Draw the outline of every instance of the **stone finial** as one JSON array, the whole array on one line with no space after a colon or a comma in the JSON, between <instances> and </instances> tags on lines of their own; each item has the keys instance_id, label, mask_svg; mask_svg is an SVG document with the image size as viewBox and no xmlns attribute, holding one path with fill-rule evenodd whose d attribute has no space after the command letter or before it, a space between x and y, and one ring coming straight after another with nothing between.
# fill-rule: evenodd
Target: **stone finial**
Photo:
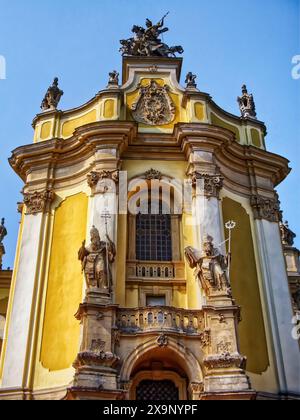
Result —
<instances>
[{"instance_id":1,"label":"stone finial","mask_svg":"<svg viewBox=\"0 0 300 420\"><path fill-rule=\"evenodd\" d=\"M284 221L286 222L280 222L280 227L282 243L285 246L291 246L291 248L294 244L294 239L296 238L296 234L290 230L288 221Z\"/></svg>"},{"instance_id":2,"label":"stone finial","mask_svg":"<svg viewBox=\"0 0 300 420\"><path fill-rule=\"evenodd\" d=\"M64 93L63 91L59 89L58 84L58 78L56 77L53 82L52 86L49 87L43 100L41 105L41 109L44 111L56 110L60 100Z\"/></svg>"},{"instance_id":3,"label":"stone finial","mask_svg":"<svg viewBox=\"0 0 300 420\"><path fill-rule=\"evenodd\" d=\"M4 227L5 221L4 217L3 219L2 217L0 228L0 270L2 270L2 259L5 254L5 248L3 244L3 240L6 235L7 237L7 230L5 226Z\"/></svg>"},{"instance_id":4,"label":"stone finial","mask_svg":"<svg viewBox=\"0 0 300 420\"><path fill-rule=\"evenodd\" d=\"M115 70L113 70L113 71L109 73L109 78L108 87L118 87L119 85L119 73Z\"/></svg>"},{"instance_id":5,"label":"stone finial","mask_svg":"<svg viewBox=\"0 0 300 420\"><path fill-rule=\"evenodd\" d=\"M186 88L197 88L196 80L197 76L191 72L189 72L186 76L185 84L186 82Z\"/></svg>"},{"instance_id":6,"label":"stone finial","mask_svg":"<svg viewBox=\"0 0 300 420\"><path fill-rule=\"evenodd\" d=\"M253 97L253 95L248 93L246 85L242 85L242 96L237 98L238 103L240 108L241 114L243 118L251 118L256 119L256 109Z\"/></svg>"}]
</instances>

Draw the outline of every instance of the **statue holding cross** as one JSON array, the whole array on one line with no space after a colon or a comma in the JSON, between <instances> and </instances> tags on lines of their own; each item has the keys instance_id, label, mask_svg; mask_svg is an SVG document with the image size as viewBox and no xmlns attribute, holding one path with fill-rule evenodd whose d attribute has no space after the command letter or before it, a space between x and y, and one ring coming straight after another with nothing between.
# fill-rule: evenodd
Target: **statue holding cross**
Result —
<instances>
[{"instance_id":1,"label":"statue holding cross","mask_svg":"<svg viewBox=\"0 0 300 420\"><path fill-rule=\"evenodd\" d=\"M112 279L110 266L115 261L116 251L115 245L109 237L107 233L106 237L107 241L102 241L98 229L94 226L93 226L90 233L91 237L91 243L87 248L84 241L78 253L78 258L82 264L82 269L85 275L87 286L90 289L98 289L108 294L111 292Z\"/></svg>"}]
</instances>

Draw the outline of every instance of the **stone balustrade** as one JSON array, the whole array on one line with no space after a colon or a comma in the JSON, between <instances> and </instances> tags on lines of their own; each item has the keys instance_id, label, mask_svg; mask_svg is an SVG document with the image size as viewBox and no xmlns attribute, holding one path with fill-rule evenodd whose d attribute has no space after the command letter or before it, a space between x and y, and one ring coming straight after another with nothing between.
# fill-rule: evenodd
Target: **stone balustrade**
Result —
<instances>
[{"instance_id":1,"label":"stone balustrade","mask_svg":"<svg viewBox=\"0 0 300 420\"><path fill-rule=\"evenodd\" d=\"M142 278L150 279L154 278L161 279L181 279L185 277L184 268L184 262L165 262L131 261L127 262L127 278L135 278L144 279Z\"/></svg>"},{"instance_id":2,"label":"stone balustrade","mask_svg":"<svg viewBox=\"0 0 300 420\"><path fill-rule=\"evenodd\" d=\"M172 332L189 335L197 335L202 333L205 329L205 322L203 310L187 310L160 306L158 307L148 307L133 309L118 309L117 316L117 326L120 331L127 333L133 333L158 331Z\"/></svg>"}]
</instances>

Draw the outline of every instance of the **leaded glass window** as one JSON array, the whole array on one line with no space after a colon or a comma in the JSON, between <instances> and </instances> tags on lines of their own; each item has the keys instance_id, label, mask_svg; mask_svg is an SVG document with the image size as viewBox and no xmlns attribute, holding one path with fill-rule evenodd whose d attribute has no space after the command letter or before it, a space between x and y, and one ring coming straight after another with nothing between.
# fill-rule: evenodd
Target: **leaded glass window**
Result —
<instances>
[{"instance_id":1,"label":"leaded glass window","mask_svg":"<svg viewBox=\"0 0 300 420\"><path fill-rule=\"evenodd\" d=\"M172 249L171 226L171 216L168 214L138 214L136 218L136 259L143 261L172 261Z\"/></svg>"}]
</instances>

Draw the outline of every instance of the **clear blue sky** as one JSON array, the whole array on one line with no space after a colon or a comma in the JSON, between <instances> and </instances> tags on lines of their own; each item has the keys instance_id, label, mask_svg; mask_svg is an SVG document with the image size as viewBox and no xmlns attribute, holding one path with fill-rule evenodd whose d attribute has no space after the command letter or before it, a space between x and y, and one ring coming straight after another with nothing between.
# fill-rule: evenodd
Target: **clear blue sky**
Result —
<instances>
[{"instance_id":1,"label":"clear blue sky","mask_svg":"<svg viewBox=\"0 0 300 420\"><path fill-rule=\"evenodd\" d=\"M9 235L5 241L7 253L4 262L4 266L13 266L19 216L16 211L16 203L22 199L20 193L22 183L9 166L7 160L12 150L20 145L31 143L33 134L31 122L39 108L43 96L54 76L58 76L65 94L60 104L61 110L75 107L87 101L106 85L108 72L115 68L121 71L121 58L118 52L120 39L129 37L132 24L143 25L146 17L157 20L167 11L171 11L167 22L170 32L165 35L166 42L173 45L182 44L185 50L183 74L190 70L198 74L198 87L203 91L208 92L219 105L230 112L239 115L236 98L244 81L255 97L259 119L265 121L268 128L267 146L270 151L283 155L290 159L293 172L279 188L285 218L289 219L291 226L298 234L297 244L300 248L300 201L299 194L300 166L299 139L300 81L291 78L292 57L300 53L299 18L299 0L253 0L246 2L238 0L159 0L42 0L0 0L0 55L5 56L7 63L7 80L0 80L0 217L5 215Z\"/></svg>"}]
</instances>

